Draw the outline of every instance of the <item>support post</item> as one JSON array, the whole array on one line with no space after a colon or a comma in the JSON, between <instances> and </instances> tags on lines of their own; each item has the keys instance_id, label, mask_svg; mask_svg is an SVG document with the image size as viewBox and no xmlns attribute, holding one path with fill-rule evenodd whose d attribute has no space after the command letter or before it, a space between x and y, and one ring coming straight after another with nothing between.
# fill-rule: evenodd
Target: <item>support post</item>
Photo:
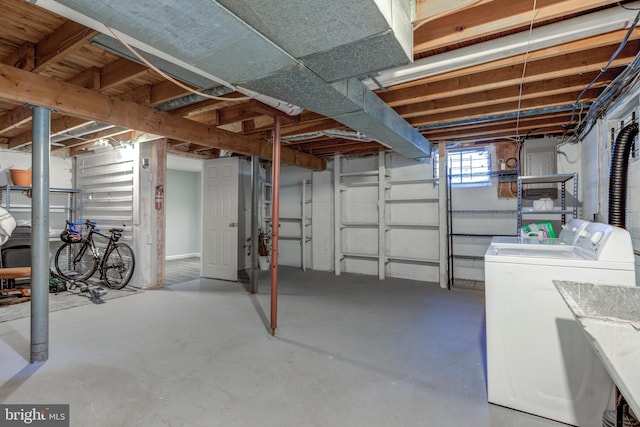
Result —
<instances>
[{"instance_id":1,"label":"support post","mask_svg":"<svg viewBox=\"0 0 640 427\"><path fill-rule=\"evenodd\" d=\"M306 257L306 230L307 224L306 209L307 197L306 193L307 183L307 179L302 180L301 189L301 262L302 272L306 271L306 263L305 265Z\"/></svg>"},{"instance_id":2,"label":"support post","mask_svg":"<svg viewBox=\"0 0 640 427\"><path fill-rule=\"evenodd\" d=\"M33 110L32 129L33 134L32 155L32 209L31 218L32 226L31 249L31 263L32 267L31 276L32 281L31 286L31 346L30 363L38 363L48 360L49 336L49 186L50 136L50 110L44 107L34 106Z\"/></svg>"},{"instance_id":3,"label":"support post","mask_svg":"<svg viewBox=\"0 0 640 427\"><path fill-rule=\"evenodd\" d=\"M274 116L275 123L274 126L273 151L272 206L272 254L271 261L272 265L271 274L271 327L272 335L274 335L277 327L278 279L278 254L279 232L279 207L280 177L281 119L279 115Z\"/></svg>"},{"instance_id":4,"label":"support post","mask_svg":"<svg viewBox=\"0 0 640 427\"><path fill-rule=\"evenodd\" d=\"M440 287L447 289L450 287L449 282L449 249L448 240L449 236L448 217L449 210L447 193L448 189L447 158L446 146L443 141L439 143L439 183L438 187L439 211L438 231L439 235L439 252L440 256L439 263L439 279Z\"/></svg>"},{"instance_id":5,"label":"support post","mask_svg":"<svg viewBox=\"0 0 640 427\"><path fill-rule=\"evenodd\" d=\"M340 155L335 155L333 160L334 188L334 271L335 275L341 275L342 253L342 235L341 231L342 213L341 198L342 200L341 187L341 181L340 176L341 172L340 167L341 163L341 159Z\"/></svg>"},{"instance_id":6,"label":"support post","mask_svg":"<svg viewBox=\"0 0 640 427\"><path fill-rule=\"evenodd\" d=\"M378 153L378 219L378 272L379 280L385 280L386 260L385 239L386 235L385 212L385 199L386 179L385 154L384 150Z\"/></svg>"},{"instance_id":7,"label":"support post","mask_svg":"<svg viewBox=\"0 0 640 427\"><path fill-rule=\"evenodd\" d=\"M166 201L161 205L160 209L156 208L156 237L155 241L156 257L156 261L154 287L163 287L165 284L165 269L166 247ZM166 139L161 139L154 142L153 154L155 158L156 169L155 173L156 179L155 186L161 186L164 195L166 188L167 143Z\"/></svg>"},{"instance_id":8,"label":"support post","mask_svg":"<svg viewBox=\"0 0 640 427\"><path fill-rule=\"evenodd\" d=\"M256 294L258 291L258 271L259 225L258 217L259 191L259 156L254 154L251 158L252 173L251 171L252 181L252 193L251 216L251 266L250 289L250 294Z\"/></svg>"}]
</instances>

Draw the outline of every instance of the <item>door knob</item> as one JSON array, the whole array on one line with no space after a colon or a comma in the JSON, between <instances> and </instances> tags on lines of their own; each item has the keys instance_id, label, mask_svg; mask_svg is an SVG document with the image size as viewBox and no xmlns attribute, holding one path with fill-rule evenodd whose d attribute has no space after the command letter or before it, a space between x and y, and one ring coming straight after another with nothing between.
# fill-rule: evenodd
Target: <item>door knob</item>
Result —
<instances>
[{"instance_id":1,"label":"door knob","mask_svg":"<svg viewBox=\"0 0 640 427\"><path fill-rule=\"evenodd\" d=\"M229 227L236 227L240 224L236 222L233 222L229 224Z\"/></svg>"}]
</instances>

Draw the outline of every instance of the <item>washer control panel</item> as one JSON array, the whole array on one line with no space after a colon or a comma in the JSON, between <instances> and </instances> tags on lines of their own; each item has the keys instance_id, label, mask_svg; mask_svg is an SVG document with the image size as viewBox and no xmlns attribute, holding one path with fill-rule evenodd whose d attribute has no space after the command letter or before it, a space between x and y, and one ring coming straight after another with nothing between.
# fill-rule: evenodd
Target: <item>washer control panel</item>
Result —
<instances>
[{"instance_id":1,"label":"washer control panel","mask_svg":"<svg viewBox=\"0 0 640 427\"><path fill-rule=\"evenodd\" d=\"M567 225L561 230L559 235L557 244L570 245L572 246L575 245L580 235L584 230L590 223L587 221L579 219L571 219Z\"/></svg>"},{"instance_id":2,"label":"washer control panel","mask_svg":"<svg viewBox=\"0 0 640 427\"><path fill-rule=\"evenodd\" d=\"M627 262L633 262L634 258L630 234L627 230L609 225L609 224L590 222L583 229L578 232L578 237L575 245L582 254L590 258L602 261Z\"/></svg>"}]
</instances>

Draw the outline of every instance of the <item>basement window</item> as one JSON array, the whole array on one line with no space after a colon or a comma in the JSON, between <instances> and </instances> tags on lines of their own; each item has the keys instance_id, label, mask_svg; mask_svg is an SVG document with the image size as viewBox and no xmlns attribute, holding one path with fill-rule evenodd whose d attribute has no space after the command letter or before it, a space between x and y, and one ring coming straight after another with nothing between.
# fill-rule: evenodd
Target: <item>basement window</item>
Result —
<instances>
[{"instance_id":1,"label":"basement window","mask_svg":"<svg viewBox=\"0 0 640 427\"><path fill-rule=\"evenodd\" d=\"M449 150L447 154L447 171L452 185L461 186L479 186L491 184L491 153L489 147L476 148L453 150ZM439 157L437 153L433 156L434 174L435 177L439 176Z\"/></svg>"}]
</instances>

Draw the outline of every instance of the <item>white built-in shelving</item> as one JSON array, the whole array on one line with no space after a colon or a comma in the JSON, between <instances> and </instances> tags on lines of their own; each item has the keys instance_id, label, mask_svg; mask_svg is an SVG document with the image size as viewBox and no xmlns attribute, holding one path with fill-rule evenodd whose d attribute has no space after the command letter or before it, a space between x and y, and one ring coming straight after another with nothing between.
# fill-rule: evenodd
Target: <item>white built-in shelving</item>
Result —
<instances>
[{"instance_id":1,"label":"white built-in shelving","mask_svg":"<svg viewBox=\"0 0 640 427\"><path fill-rule=\"evenodd\" d=\"M344 261L349 258L356 258L374 260L378 265L378 275L380 279L384 279L385 262L384 255L384 195L386 176L386 169L384 165L384 153L380 152L378 158L378 169L352 172L343 172L341 168L342 160L340 155L334 156L334 212L335 224L334 267L336 275L341 275ZM356 191L360 187L377 187L378 198L377 209L378 209L377 220L370 219L371 215L367 215L367 219L358 220L344 217L343 206L350 202L351 192ZM369 252L362 251L358 252L351 250L347 245L347 240L343 234L354 228L369 229L377 229L378 239L378 245Z\"/></svg>"},{"instance_id":2,"label":"white built-in shelving","mask_svg":"<svg viewBox=\"0 0 640 427\"><path fill-rule=\"evenodd\" d=\"M374 170L342 172L343 159L339 155L334 157L334 193L335 243L334 264L335 274L339 275L345 267L345 263L349 258L366 260L377 263L378 277L382 279L391 274L390 265L396 263L409 263L438 269L448 266L440 254L438 241L442 241L446 250L447 226L441 227L438 209L442 199L437 183L439 178L394 178L392 169L386 167L386 154L381 152L378 156L378 168ZM352 250L348 233L354 233L357 229L377 231L377 247L372 244L369 251L364 245L357 245L359 251ZM352 207L361 200L366 187L377 188L377 198L369 190L367 202L369 207L375 205L377 212L376 219L369 208L360 212ZM399 241L406 238L407 234L429 236L417 245L404 246ZM414 218L405 214L409 212L419 212ZM374 241L373 234L368 234L368 241ZM357 213L348 215L349 207ZM436 247L430 247L434 242Z\"/></svg>"},{"instance_id":3,"label":"white built-in shelving","mask_svg":"<svg viewBox=\"0 0 640 427\"><path fill-rule=\"evenodd\" d=\"M312 218L311 214L312 194L312 183L305 179L298 183L290 184L280 185L280 189L299 189L300 193L299 206L299 211L291 215L281 215L279 218L280 223L288 222L299 224L298 232L280 233L278 236L280 240L299 241L301 253L301 269L306 272L307 265L312 265L311 255L310 257L312 234ZM263 229L269 232L272 228L271 207L272 203L271 196L271 190L272 184L269 182L263 182L263 195L262 200L264 212L263 213Z\"/></svg>"}]
</instances>

